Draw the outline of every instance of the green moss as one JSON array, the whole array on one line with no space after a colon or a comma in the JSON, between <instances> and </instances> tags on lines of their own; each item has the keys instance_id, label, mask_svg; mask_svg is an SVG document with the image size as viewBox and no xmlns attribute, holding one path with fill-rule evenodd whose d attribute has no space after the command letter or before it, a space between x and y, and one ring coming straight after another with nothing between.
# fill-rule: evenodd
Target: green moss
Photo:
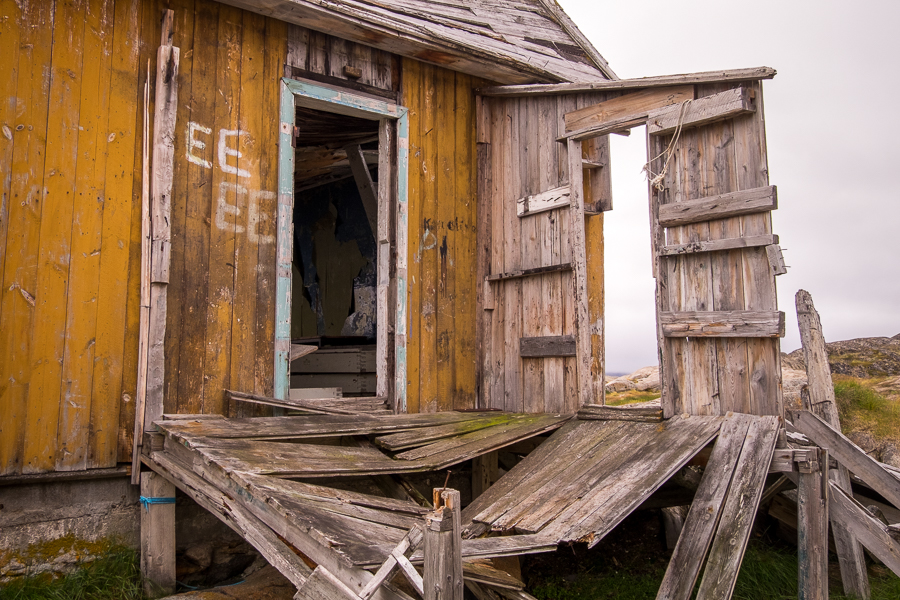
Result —
<instances>
[{"instance_id":1,"label":"green moss","mask_svg":"<svg viewBox=\"0 0 900 600\"><path fill-rule=\"evenodd\" d=\"M127 547L107 543L106 549L99 557L83 565L74 573L57 578L46 574L20 577L0 587L0 600L139 600L143 598L137 551Z\"/></svg>"},{"instance_id":2,"label":"green moss","mask_svg":"<svg viewBox=\"0 0 900 600\"><path fill-rule=\"evenodd\" d=\"M32 544L21 550L10 550L0 551L0 565L7 565L15 561L26 566L50 562L62 555L72 553L78 562L89 560L109 553L112 548L120 546L119 542L107 538L91 541L76 537L72 533L59 538Z\"/></svg>"},{"instance_id":3,"label":"green moss","mask_svg":"<svg viewBox=\"0 0 900 600\"><path fill-rule=\"evenodd\" d=\"M646 402L660 398L660 392L630 390L622 392L607 392L606 397L606 405L611 406L618 406L626 404Z\"/></svg>"}]
</instances>

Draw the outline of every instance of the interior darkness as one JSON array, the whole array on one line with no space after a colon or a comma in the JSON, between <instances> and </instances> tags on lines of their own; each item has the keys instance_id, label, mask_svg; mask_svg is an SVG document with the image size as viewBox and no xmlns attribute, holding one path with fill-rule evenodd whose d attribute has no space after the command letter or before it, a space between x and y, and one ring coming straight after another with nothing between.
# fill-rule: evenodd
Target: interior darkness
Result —
<instances>
[{"instance_id":1,"label":"interior darkness","mask_svg":"<svg viewBox=\"0 0 900 600\"><path fill-rule=\"evenodd\" d=\"M291 333L292 339L352 337L355 343L374 343L376 335L376 253L375 237L359 189L359 183L353 174L347 152L360 146L367 168L377 191L378 137L378 122L305 108L298 106L296 114L297 139L295 154L293 290Z\"/></svg>"}]
</instances>

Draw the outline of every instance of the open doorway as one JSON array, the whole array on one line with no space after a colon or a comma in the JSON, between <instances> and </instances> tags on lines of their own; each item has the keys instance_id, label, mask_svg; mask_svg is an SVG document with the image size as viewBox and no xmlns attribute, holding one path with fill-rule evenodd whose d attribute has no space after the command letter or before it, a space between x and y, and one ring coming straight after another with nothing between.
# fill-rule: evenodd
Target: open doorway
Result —
<instances>
[{"instance_id":1,"label":"open doorway","mask_svg":"<svg viewBox=\"0 0 900 600\"><path fill-rule=\"evenodd\" d=\"M405 326L407 110L385 101L314 83L283 79L279 177L277 326L276 331L276 397L300 400L311 398L380 397L397 412L405 411Z\"/></svg>"},{"instance_id":2,"label":"open doorway","mask_svg":"<svg viewBox=\"0 0 900 600\"><path fill-rule=\"evenodd\" d=\"M605 326L606 362L606 377L613 378L629 375L645 367L658 367L655 309L655 281L653 277L653 259L650 244L650 225L647 208L647 178L642 170L647 160L646 127L632 128L630 136L610 135L611 172L613 196L616 200L615 209L604 214L604 233L605 254L615 259L605 261L605 287L607 320ZM630 391L629 382L624 381L612 387L610 401L615 402L617 392ZM656 383L651 391L658 393L658 374ZM641 380L640 387L653 383Z\"/></svg>"},{"instance_id":3,"label":"open doorway","mask_svg":"<svg viewBox=\"0 0 900 600\"><path fill-rule=\"evenodd\" d=\"M304 346L291 362L291 395L298 398L345 396L375 396L376 390L377 296L377 198L379 150L378 127L380 122L297 106L294 132L295 140L291 331L292 346Z\"/></svg>"}]
</instances>

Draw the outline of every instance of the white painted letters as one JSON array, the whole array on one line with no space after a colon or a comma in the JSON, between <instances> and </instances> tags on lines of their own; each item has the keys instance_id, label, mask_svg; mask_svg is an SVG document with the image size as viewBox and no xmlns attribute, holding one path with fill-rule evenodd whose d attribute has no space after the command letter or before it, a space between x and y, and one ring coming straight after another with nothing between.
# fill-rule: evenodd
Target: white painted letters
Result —
<instances>
[{"instance_id":1,"label":"white painted letters","mask_svg":"<svg viewBox=\"0 0 900 600\"><path fill-rule=\"evenodd\" d=\"M222 182L219 187L219 193L216 212L215 223L218 228L222 230L228 230L233 224L225 220L227 215L234 215L234 233L242 233L245 231L245 227L241 225L237 225L237 218L241 213L240 206L242 196L246 197L250 194L247 189L240 185L227 182ZM234 193L234 204L229 204L227 200L229 192Z\"/></svg>"},{"instance_id":2,"label":"white painted letters","mask_svg":"<svg viewBox=\"0 0 900 600\"><path fill-rule=\"evenodd\" d=\"M243 135L247 135L247 133L239 130L231 130L223 129L220 130L218 146L218 158L220 167L225 173L234 174L240 177L244 177L249 178L251 175L249 171L228 165L227 162L229 156L233 156L239 159L242 157L242 153L235 149L228 147L227 143L229 137L237 137L238 139Z\"/></svg>"},{"instance_id":3,"label":"white painted letters","mask_svg":"<svg viewBox=\"0 0 900 600\"><path fill-rule=\"evenodd\" d=\"M223 231L232 231L236 234L246 234L251 243L266 244L274 244L276 240L275 235L261 235L259 231L261 221L271 222L274 217L267 212L260 212L260 202L277 200L277 193L264 190L251 190L244 186L233 182L219 182L215 204L214 226ZM212 170L214 164L203 156L208 143L201 138L212 135L212 129L195 122L189 122L185 131L186 151L186 160L191 163ZM242 178L251 178L250 171L228 164L229 157L241 158L242 154L238 149L229 146L229 138L237 138L238 145L241 136L249 136L248 132L237 130L220 129L218 138L217 149L218 165L222 172L235 175Z\"/></svg>"},{"instance_id":4,"label":"white painted letters","mask_svg":"<svg viewBox=\"0 0 900 600\"><path fill-rule=\"evenodd\" d=\"M196 149L202 150L206 148L206 143L200 140L195 139L195 132L201 132L207 135L211 134L212 130L197 123L193 122L189 122L186 132L186 157L189 162L209 169L213 166L210 162L194 154L193 150Z\"/></svg>"}]
</instances>

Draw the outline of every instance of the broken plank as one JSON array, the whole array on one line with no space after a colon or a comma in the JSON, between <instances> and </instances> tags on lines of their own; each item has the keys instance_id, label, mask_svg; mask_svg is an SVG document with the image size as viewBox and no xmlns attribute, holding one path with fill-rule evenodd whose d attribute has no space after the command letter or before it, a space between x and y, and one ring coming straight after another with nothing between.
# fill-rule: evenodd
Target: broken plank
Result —
<instances>
[{"instance_id":1,"label":"broken plank","mask_svg":"<svg viewBox=\"0 0 900 600\"><path fill-rule=\"evenodd\" d=\"M657 595L657 600L688 600L692 593L702 565L718 525L722 507L750 425L752 416L732 414L725 419L691 506L683 529L673 553Z\"/></svg>"},{"instance_id":2,"label":"broken plank","mask_svg":"<svg viewBox=\"0 0 900 600\"><path fill-rule=\"evenodd\" d=\"M832 521L836 520L844 523L859 541L866 548L896 574L900 577L900 545L891 534L891 529L873 516L857 501L851 497L832 480L829 484L831 493L829 507Z\"/></svg>"},{"instance_id":3,"label":"broken plank","mask_svg":"<svg viewBox=\"0 0 900 600\"><path fill-rule=\"evenodd\" d=\"M578 142L615 133L620 133L635 127L645 125L650 114L645 112L636 114L626 115L606 122L598 125L594 125L573 131L557 138L557 141L564 143L568 140Z\"/></svg>"},{"instance_id":4,"label":"broken plank","mask_svg":"<svg viewBox=\"0 0 900 600\"><path fill-rule=\"evenodd\" d=\"M515 417L508 413L501 413L494 419L480 419L417 429L378 437L374 442L379 446L391 451L396 451L418 446L422 446L436 441L466 433L477 431L512 421Z\"/></svg>"},{"instance_id":5,"label":"broken plank","mask_svg":"<svg viewBox=\"0 0 900 600\"><path fill-rule=\"evenodd\" d=\"M610 121L612 119L636 113L648 113L649 111L680 103L695 96L692 84L682 86L650 89L627 94L564 114L566 132L570 132Z\"/></svg>"},{"instance_id":6,"label":"broken plank","mask_svg":"<svg viewBox=\"0 0 900 600\"><path fill-rule=\"evenodd\" d=\"M777 192L775 186L767 186L742 191L730 192L709 197L665 204L659 206L659 224L665 227L679 226L695 223L769 211L777 209Z\"/></svg>"},{"instance_id":7,"label":"broken plank","mask_svg":"<svg viewBox=\"0 0 900 600\"><path fill-rule=\"evenodd\" d=\"M246 402L282 408L294 409L323 414L355 415L355 411L333 408L324 407L316 404L314 400L306 399L279 399L238 392L230 390L226 390L226 396L229 400L234 401Z\"/></svg>"},{"instance_id":8,"label":"broken plank","mask_svg":"<svg viewBox=\"0 0 900 600\"><path fill-rule=\"evenodd\" d=\"M256 548L265 559L297 587L301 586L311 573L311 568L250 511L227 502L225 495L186 467L164 455L159 453L154 460L147 462L150 467L174 483L198 504L219 519Z\"/></svg>"},{"instance_id":9,"label":"broken plank","mask_svg":"<svg viewBox=\"0 0 900 600\"><path fill-rule=\"evenodd\" d=\"M675 256L679 255L730 250L745 248L769 246L778 243L778 235L766 234L768 235L751 236L705 241L698 241L682 244L664 245L659 250L659 256Z\"/></svg>"},{"instance_id":10,"label":"broken plank","mask_svg":"<svg viewBox=\"0 0 900 600\"><path fill-rule=\"evenodd\" d=\"M571 417L567 416L536 414L534 415L516 415L507 422L488 428L472 432L450 439L439 441L422 448L418 448L400 453L395 458L407 461L450 454L468 449L475 451L476 455L483 453L475 449L493 450L537 434L559 426Z\"/></svg>"},{"instance_id":11,"label":"broken plank","mask_svg":"<svg viewBox=\"0 0 900 600\"><path fill-rule=\"evenodd\" d=\"M599 405L586 405L581 407L576 416L581 420L633 421L638 422L661 422L663 419L663 414L660 406L646 407L619 407Z\"/></svg>"},{"instance_id":12,"label":"broken plank","mask_svg":"<svg viewBox=\"0 0 900 600\"><path fill-rule=\"evenodd\" d=\"M793 422L794 426L819 446L824 448L844 466L865 482L872 489L882 495L885 499L896 507L900 508L900 482L845 436L841 433L807 410L795 414Z\"/></svg>"},{"instance_id":13,"label":"broken plank","mask_svg":"<svg viewBox=\"0 0 900 600\"><path fill-rule=\"evenodd\" d=\"M523 337L519 339L520 347L519 349L521 357L557 357L576 356L575 336L571 335L561 336Z\"/></svg>"},{"instance_id":14,"label":"broken plank","mask_svg":"<svg viewBox=\"0 0 900 600\"><path fill-rule=\"evenodd\" d=\"M733 590L749 537L775 445L781 420L773 415L756 418L750 425L721 514L719 526L709 552L709 557L697 595L697 600L709 600L715 598L729 598Z\"/></svg>"},{"instance_id":15,"label":"broken plank","mask_svg":"<svg viewBox=\"0 0 900 600\"><path fill-rule=\"evenodd\" d=\"M462 540L462 559L483 559L507 556L514 556L555 551L557 547L557 542L540 535L515 535ZM422 564L424 552L420 549L409 558L413 564ZM378 565L359 565L365 567L373 567Z\"/></svg>"},{"instance_id":16,"label":"broken plank","mask_svg":"<svg viewBox=\"0 0 900 600\"><path fill-rule=\"evenodd\" d=\"M683 108L679 105L653 111L648 115L647 124L648 135L665 135L673 133L678 127L687 128L735 117L755 110L750 88L743 86L691 101Z\"/></svg>"},{"instance_id":17,"label":"broken plank","mask_svg":"<svg viewBox=\"0 0 900 600\"><path fill-rule=\"evenodd\" d=\"M518 217L522 217L570 205L570 190L568 184L543 192L521 198L516 201L516 209Z\"/></svg>"},{"instance_id":18,"label":"broken plank","mask_svg":"<svg viewBox=\"0 0 900 600\"><path fill-rule=\"evenodd\" d=\"M661 330L665 337L784 337L785 325L784 312L756 311L687 311L685 312L660 312L658 317Z\"/></svg>"},{"instance_id":19,"label":"broken plank","mask_svg":"<svg viewBox=\"0 0 900 600\"><path fill-rule=\"evenodd\" d=\"M393 550L385 561L360 593L359 596L362 600L367 600L373 595L375 590L388 578L396 567L400 566L401 560L407 564L412 564L408 562L407 556L416 550L423 540L423 532L420 526L416 525L409 532Z\"/></svg>"}]
</instances>

